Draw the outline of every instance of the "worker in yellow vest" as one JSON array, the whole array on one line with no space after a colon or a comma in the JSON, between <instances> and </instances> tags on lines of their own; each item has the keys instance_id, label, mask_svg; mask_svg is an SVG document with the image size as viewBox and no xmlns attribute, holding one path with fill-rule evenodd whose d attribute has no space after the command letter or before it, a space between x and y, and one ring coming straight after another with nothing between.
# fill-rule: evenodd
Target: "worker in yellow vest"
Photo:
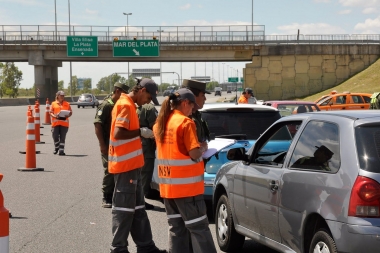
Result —
<instances>
[{"instance_id":1,"label":"worker in yellow vest","mask_svg":"<svg viewBox=\"0 0 380 253\"><path fill-rule=\"evenodd\" d=\"M70 105L65 99L65 95L63 91L58 91L56 94L56 100L51 104L50 111L50 115L52 118L51 122L52 130L51 130L55 148L53 153L56 154L58 153L60 156L64 156L65 141L67 133L69 129L69 118L72 114L72 110Z\"/></svg>"},{"instance_id":2,"label":"worker in yellow vest","mask_svg":"<svg viewBox=\"0 0 380 253\"><path fill-rule=\"evenodd\" d=\"M202 155L208 148L207 142L200 143L197 137L196 127L194 121L189 117L192 113L193 109L198 109L194 95L188 88L182 88L169 95L163 103L153 130L157 145L157 151L159 182L160 192L161 196L164 200L169 226L169 251L175 253L179 252L184 253L194 252L217 253L209 227L206 207L203 196L204 190L204 178L203 180L204 167ZM191 236L191 248L189 240L189 232Z\"/></svg>"},{"instance_id":3,"label":"worker in yellow vest","mask_svg":"<svg viewBox=\"0 0 380 253\"><path fill-rule=\"evenodd\" d=\"M149 138L154 138L153 131L146 127L140 128L138 116L136 112L136 104L139 106L152 102L158 105L157 96L158 86L154 81L148 78L137 81L137 83L128 94L121 94L112 111L112 118L108 157L108 171L114 175L115 186L112 201L112 227L113 239L111 245L111 253L128 252L128 237L130 232L137 247L137 252L142 253L163 253L168 251L158 249L153 241L150 223L145 208L144 196L141 179L141 168L144 164L144 159L140 137Z\"/></svg>"}]
</instances>

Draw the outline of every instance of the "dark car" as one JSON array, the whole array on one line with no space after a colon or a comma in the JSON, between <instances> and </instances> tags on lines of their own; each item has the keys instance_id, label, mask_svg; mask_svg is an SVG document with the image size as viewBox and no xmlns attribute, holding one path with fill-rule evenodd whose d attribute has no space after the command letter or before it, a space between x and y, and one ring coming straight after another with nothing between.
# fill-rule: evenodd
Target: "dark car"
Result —
<instances>
[{"instance_id":1,"label":"dark car","mask_svg":"<svg viewBox=\"0 0 380 253\"><path fill-rule=\"evenodd\" d=\"M342 111L325 111L292 115L279 119L261 135L247 153L245 149L240 148L228 150L227 156L231 161L222 166L215 177L213 199L217 241L222 251L239 250L247 237L281 252L325 252L378 253L380 248L380 168L380 117L378 112L370 111ZM275 151L269 144L273 143L288 143ZM289 128L295 126L297 130L295 134L290 133Z\"/></svg>"},{"instance_id":2,"label":"dark car","mask_svg":"<svg viewBox=\"0 0 380 253\"><path fill-rule=\"evenodd\" d=\"M271 106L277 108L280 112L281 116L287 116L293 114L301 113L306 112L320 111L320 109L317 104L313 102L301 101L296 101L288 100L290 101L282 100L284 101L279 100L277 101L266 101L261 104Z\"/></svg>"},{"instance_id":3,"label":"dark car","mask_svg":"<svg viewBox=\"0 0 380 253\"><path fill-rule=\"evenodd\" d=\"M93 94L85 93L86 94L81 94L78 99L77 104L77 105L79 109L82 105L83 109L86 106L92 106L90 107L94 108L99 105L99 101L98 100Z\"/></svg>"},{"instance_id":4,"label":"dark car","mask_svg":"<svg viewBox=\"0 0 380 253\"><path fill-rule=\"evenodd\" d=\"M215 96L221 96L221 90L216 90L215 92Z\"/></svg>"},{"instance_id":5,"label":"dark car","mask_svg":"<svg viewBox=\"0 0 380 253\"><path fill-rule=\"evenodd\" d=\"M168 89L166 89L163 93L164 98L165 96L169 96L169 95L177 90L177 87L175 86L169 86Z\"/></svg>"}]
</instances>

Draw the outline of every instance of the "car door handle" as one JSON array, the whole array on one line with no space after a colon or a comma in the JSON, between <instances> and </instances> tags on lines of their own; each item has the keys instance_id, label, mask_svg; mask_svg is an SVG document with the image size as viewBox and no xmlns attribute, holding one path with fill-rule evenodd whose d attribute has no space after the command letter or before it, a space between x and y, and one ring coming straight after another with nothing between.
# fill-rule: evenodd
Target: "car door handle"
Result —
<instances>
[{"instance_id":1,"label":"car door handle","mask_svg":"<svg viewBox=\"0 0 380 253\"><path fill-rule=\"evenodd\" d=\"M270 184L268 185L270 185L270 189L272 192L273 193L278 190L278 185L273 179Z\"/></svg>"}]
</instances>

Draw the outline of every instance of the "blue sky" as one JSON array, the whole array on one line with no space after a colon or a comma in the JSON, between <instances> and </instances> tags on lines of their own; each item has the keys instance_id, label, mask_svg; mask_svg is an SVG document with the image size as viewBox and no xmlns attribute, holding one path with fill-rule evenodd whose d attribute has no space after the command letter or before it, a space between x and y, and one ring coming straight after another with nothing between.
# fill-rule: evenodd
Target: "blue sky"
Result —
<instances>
[{"instance_id":1,"label":"blue sky","mask_svg":"<svg viewBox=\"0 0 380 253\"><path fill-rule=\"evenodd\" d=\"M301 34L380 34L380 0L235 0L163 0L159 1L155 0L134 1L126 0L70 0L70 17L71 25L116 26L125 26L128 21L122 12L133 13L128 19L130 30L135 26L178 26L251 25L253 15L254 24L265 26L266 35L274 34L289 35L297 34L298 28ZM56 0L56 11L55 13L55 0L0 0L0 25L55 25L55 14L57 13L57 25L67 25L69 21L68 0ZM227 73L238 70L240 74L246 62L223 63L182 63L182 78L190 78L193 74L211 76L218 81L223 78L223 65L224 67L224 79L227 79ZM127 72L127 63L72 63L73 75L80 77L91 77L94 87L100 78L115 72ZM15 63L24 74L21 88L27 88L32 87L34 80L34 68L26 63ZM66 87L69 82L69 63L63 63L63 67L59 69L59 80L64 80ZM162 72L180 72L179 63L162 63ZM159 63L130 63L130 68L159 68ZM161 77L163 82L176 82L177 75L165 74ZM159 83L161 78L153 78Z\"/></svg>"}]
</instances>

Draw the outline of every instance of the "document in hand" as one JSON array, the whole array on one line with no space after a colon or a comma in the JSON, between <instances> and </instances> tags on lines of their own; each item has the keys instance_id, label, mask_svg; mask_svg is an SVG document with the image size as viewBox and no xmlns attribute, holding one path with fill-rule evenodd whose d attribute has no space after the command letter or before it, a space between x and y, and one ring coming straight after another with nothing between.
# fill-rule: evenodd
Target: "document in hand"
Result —
<instances>
[{"instance_id":1,"label":"document in hand","mask_svg":"<svg viewBox=\"0 0 380 253\"><path fill-rule=\"evenodd\" d=\"M202 156L205 159L207 159L213 155L221 150L234 144L235 142L236 144L236 140L227 139L221 138L215 138L215 140L210 140L212 141L208 142L208 150L206 150Z\"/></svg>"},{"instance_id":2,"label":"document in hand","mask_svg":"<svg viewBox=\"0 0 380 253\"><path fill-rule=\"evenodd\" d=\"M65 117L69 115L70 113L70 111L68 110L61 110L58 115L58 117Z\"/></svg>"}]
</instances>

